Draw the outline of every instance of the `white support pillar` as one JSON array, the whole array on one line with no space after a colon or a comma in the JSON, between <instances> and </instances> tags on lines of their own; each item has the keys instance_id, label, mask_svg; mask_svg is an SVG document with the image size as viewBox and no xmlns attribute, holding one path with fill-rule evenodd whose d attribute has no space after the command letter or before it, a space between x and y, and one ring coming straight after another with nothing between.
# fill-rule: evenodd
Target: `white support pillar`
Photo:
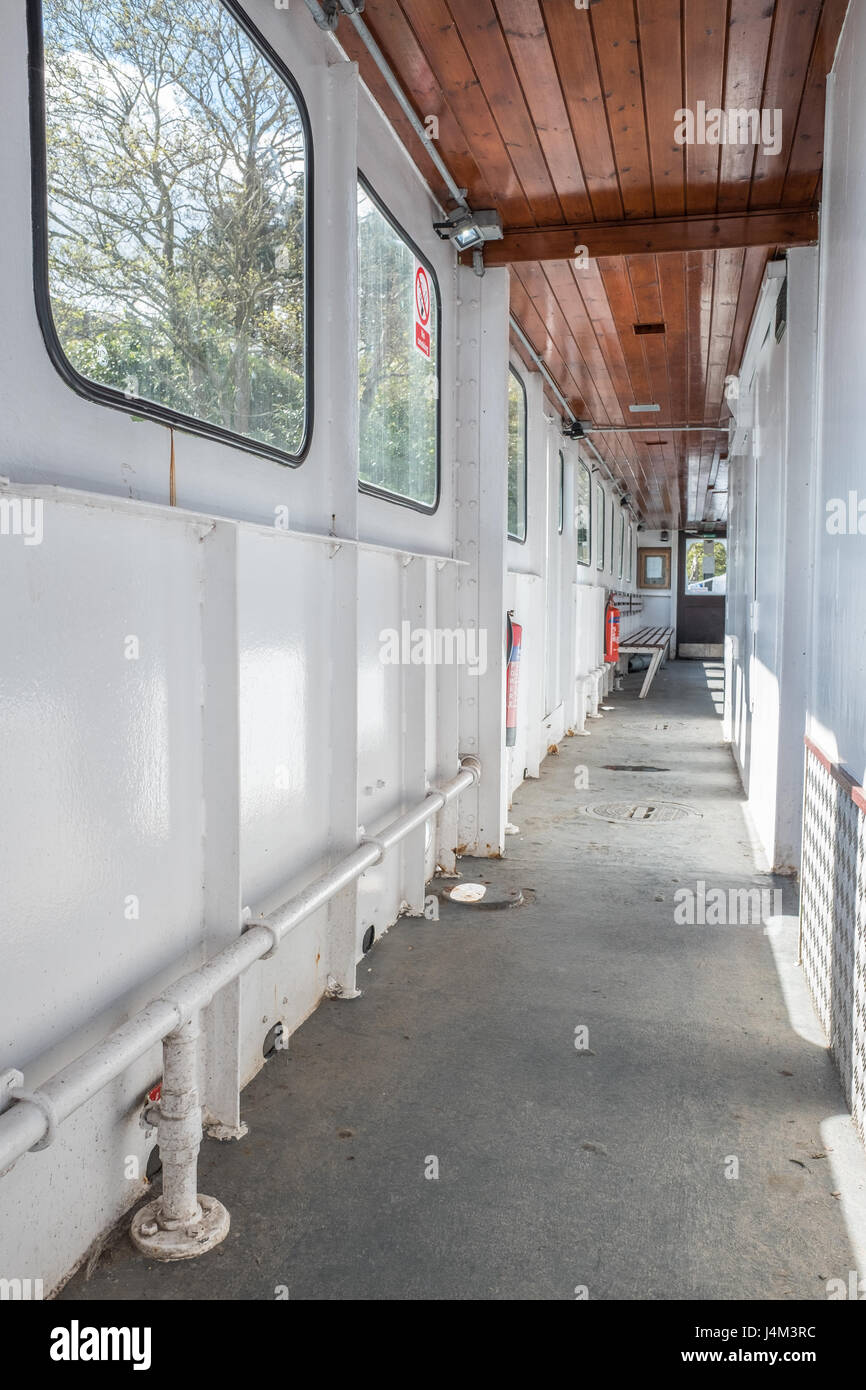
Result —
<instances>
[{"instance_id":1,"label":"white support pillar","mask_svg":"<svg viewBox=\"0 0 866 1390\"><path fill-rule=\"evenodd\" d=\"M356 539L358 534L358 492L355 462L358 456L357 266L358 70L356 63L335 62L323 75L328 140L320 140L317 152L317 186L316 303L321 307L316 318L316 428L326 447L330 477L323 481L323 496L329 496L336 540L330 560L330 598L340 639L330 650L330 707L322 713L330 795L330 857L333 864L358 841L358 552L354 546L339 546L340 538ZM339 998L356 997L356 981L358 885L351 885L329 903L327 971Z\"/></svg>"},{"instance_id":2,"label":"white support pillar","mask_svg":"<svg viewBox=\"0 0 866 1390\"><path fill-rule=\"evenodd\" d=\"M404 801L411 805L422 800L428 789L426 777L427 688L436 668L423 663L401 665L401 728L398 732L401 744L401 783ZM406 555L401 562L401 618L409 621L411 630L418 628L430 631L436 626L435 612L428 607L427 562L422 557ZM426 836L433 833L432 826L423 825L406 839L401 846L401 878L403 898L411 914L423 913L425 881L425 852Z\"/></svg>"},{"instance_id":3,"label":"white support pillar","mask_svg":"<svg viewBox=\"0 0 866 1390\"><path fill-rule=\"evenodd\" d=\"M330 806L330 858L335 863L358 839L358 805L357 632L358 552L356 547L336 547L331 562L333 575L331 592L335 611L334 630L341 633L340 645L330 653L331 694L327 745ZM328 907L328 934L327 975L335 996L345 999L357 997L356 985L358 885L353 882L333 898Z\"/></svg>"},{"instance_id":4,"label":"white support pillar","mask_svg":"<svg viewBox=\"0 0 866 1390\"><path fill-rule=\"evenodd\" d=\"M522 663L520 701L526 701L528 735L525 756L526 774L537 779L547 748L544 726L545 708L545 671L548 659L547 640L546 594L548 578L549 469L548 458L548 436L542 375L537 372L529 373L523 370L527 397L527 542L520 549L519 565L532 576L528 585L528 612L520 618L524 625L524 642L528 660Z\"/></svg>"},{"instance_id":5,"label":"white support pillar","mask_svg":"<svg viewBox=\"0 0 866 1390\"><path fill-rule=\"evenodd\" d=\"M218 523L202 539L202 648L204 679L202 757L203 797L206 814L203 885L204 955L214 955L241 935L240 771L237 527L229 523ZM203 1102L211 1134L222 1139L238 1138L247 1131L240 1118L240 1029L242 980L236 979L217 995L206 1010L203 1079Z\"/></svg>"},{"instance_id":6,"label":"white support pillar","mask_svg":"<svg viewBox=\"0 0 866 1390\"><path fill-rule=\"evenodd\" d=\"M460 752L479 756L484 768L483 782L460 799L457 842L470 854L493 856L503 853L507 803L505 743L505 561L507 526L507 402L509 343L509 285L507 269L492 269L479 278L470 267L457 269L458 285L457 455L455 485L457 558L469 563L458 574L458 615L460 626L486 632L488 660L485 676L471 676L465 667L460 668Z\"/></svg>"},{"instance_id":7,"label":"white support pillar","mask_svg":"<svg viewBox=\"0 0 866 1390\"><path fill-rule=\"evenodd\" d=\"M577 599L573 577L576 571L577 559L577 533L574 515L576 503L577 469L577 456L574 445L563 440L561 444L565 460L563 515L563 535L566 543L563 550L562 565L558 576L561 588L562 621L562 651L561 668L562 690L565 703L564 716L566 733L578 730L580 714L578 684L579 662L576 632Z\"/></svg>"},{"instance_id":8,"label":"white support pillar","mask_svg":"<svg viewBox=\"0 0 866 1390\"><path fill-rule=\"evenodd\" d=\"M435 667L435 687L434 692L436 715L435 729L437 774L440 781L449 775L449 770L455 766L460 752L460 710L459 701L460 667L452 664L441 664ZM458 567L447 561L431 561L437 625L442 629L451 630L458 628ZM460 844L458 823L459 801L454 801L445 807L435 822L437 839L435 859L444 873L451 875L457 873L456 847ZM466 681L467 689L473 684L479 688L484 677L475 676Z\"/></svg>"},{"instance_id":9,"label":"white support pillar","mask_svg":"<svg viewBox=\"0 0 866 1390\"><path fill-rule=\"evenodd\" d=\"M813 654L811 596L814 585L815 547L827 536L825 501L816 477L816 402L818 374L818 335L819 253L816 247L791 248L788 253L788 326L787 330L788 426L782 483L784 490L784 537L781 543L779 578L785 601L779 657L779 740L773 866L783 871L800 868L802 831L802 739L807 723Z\"/></svg>"}]
</instances>

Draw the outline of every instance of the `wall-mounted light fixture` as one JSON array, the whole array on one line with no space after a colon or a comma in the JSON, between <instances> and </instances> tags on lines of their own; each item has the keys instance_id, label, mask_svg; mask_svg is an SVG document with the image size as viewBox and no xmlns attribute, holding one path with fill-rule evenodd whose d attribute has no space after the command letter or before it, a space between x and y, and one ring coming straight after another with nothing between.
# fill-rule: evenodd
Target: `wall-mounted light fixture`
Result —
<instances>
[{"instance_id":1,"label":"wall-mounted light fixture","mask_svg":"<svg viewBox=\"0 0 866 1390\"><path fill-rule=\"evenodd\" d=\"M496 210L487 210L475 212L461 209L447 221L434 223L434 229L441 240L451 240L459 251L466 251L476 247L487 241L503 239L503 227L501 215Z\"/></svg>"},{"instance_id":2,"label":"wall-mounted light fixture","mask_svg":"<svg viewBox=\"0 0 866 1390\"><path fill-rule=\"evenodd\" d=\"M579 439L584 437L584 429L582 423L575 419L570 421L563 421L563 437L571 439Z\"/></svg>"}]
</instances>

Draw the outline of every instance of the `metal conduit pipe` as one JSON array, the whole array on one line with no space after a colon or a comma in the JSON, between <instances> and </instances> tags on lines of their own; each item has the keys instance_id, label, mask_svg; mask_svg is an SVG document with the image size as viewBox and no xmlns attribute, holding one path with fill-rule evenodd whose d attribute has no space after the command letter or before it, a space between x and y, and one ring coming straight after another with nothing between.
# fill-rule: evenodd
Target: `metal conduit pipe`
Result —
<instances>
[{"instance_id":1,"label":"metal conduit pipe","mask_svg":"<svg viewBox=\"0 0 866 1390\"><path fill-rule=\"evenodd\" d=\"M461 209L468 212L469 206L466 197L466 190L459 187L414 110L377 42L364 22L354 4L347 0L339 0L342 11L353 25L361 41L367 49L407 119L423 143L430 158L439 172L452 197Z\"/></svg>"},{"instance_id":2,"label":"metal conduit pipe","mask_svg":"<svg viewBox=\"0 0 866 1390\"><path fill-rule=\"evenodd\" d=\"M130 1019L32 1092L13 1084L1 1099L10 1103L0 1114L0 1176L28 1151L43 1148L53 1140L58 1125L161 1040L163 1045L163 1077L160 1101L147 1112L158 1130L163 1170L163 1195L137 1212L130 1228L134 1244L150 1257L165 1260L189 1258L214 1247L229 1231L229 1214L219 1201L197 1193L197 1162L201 1139L201 1108L198 1089L200 1011L225 986L259 960L271 955L290 931L381 859L385 853L481 778L481 762L474 754L460 758L461 772L410 811L397 818L306 889L246 929L240 937L199 968L182 977Z\"/></svg>"},{"instance_id":3,"label":"metal conduit pipe","mask_svg":"<svg viewBox=\"0 0 866 1390\"><path fill-rule=\"evenodd\" d=\"M612 473L608 465L599 451L594 445L585 432L578 440L578 445L584 444L592 453L600 467L603 469L609 481L614 488L619 488L622 486Z\"/></svg>"},{"instance_id":4,"label":"metal conduit pipe","mask_svg":"<svg viewBox=\"0 0 866 1390\"><path fill-rule=\"evenodd\" d=\"M597 434L630 434L657 433L710 432L729 433L729 427L725 425L716 426L710 425L670 425L660 424L654 427L598 427L590 426L584 430L584 435Z\"/></svg>"},{"instance_id":5,"label":"metal conduit pipe","mask_svg":"<svg viewBox=\"0 0 866 1390\"><path fill-rule=\"evenodd\" d=\"M338 13L335 9L329 13L325 12L318 0L305 0L308 9L314 18L317 25L324 30L333 31L337 28Z\"/></svg>"},{"instance_id":6,"label":"metal conduit pipe","mask_svg":"<svg viewBox=\"0 0 866 1390\"><path fill-rule=\"evenodd\" d=\"M572 422L577 422L577 417L542 358L524 332L515 317L510 315L510 326L545 379ZM617 482L609 467L599 452L586 436L588 431L581 437L597 460L612 485L616 486Z\"/></svg>"},{"instance_id":7,"label":"metal conduit pipe","mask_svg":"<svg viewBox=\"0 0 866 1390\"><path fill-rule=\"evenodd\" d=\"M617 486L617 482L604 459L592 442L588 437L584 436L577 443L584 443L591 451L601 467L603 468L608 478L612 485Z\"/></svg>"},{"instance_id":8,"label":"metal conduit pipe","mask_svg":"<svg viewBox=\"0 0 866 1390\"><path fill-rule=\"evenodd\" d=\"M562 392L540 355L522 329L516 318L510 314L510 326L545 379L572 422L576 422L577 418L568 401Z\"/></svg>"}]
</instances>

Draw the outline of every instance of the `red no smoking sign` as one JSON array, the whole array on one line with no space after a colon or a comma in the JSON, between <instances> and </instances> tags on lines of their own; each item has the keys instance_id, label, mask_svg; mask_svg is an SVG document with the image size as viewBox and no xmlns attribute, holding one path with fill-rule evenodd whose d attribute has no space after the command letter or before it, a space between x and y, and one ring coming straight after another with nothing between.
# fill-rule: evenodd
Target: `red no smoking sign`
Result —
<instances>
[{"instance_id":1,"label":"red no smoking sign","mask_svg":"<svg viewBox=\"0 0 866 1390\"><path fill-rule=\"evenodd\" d=\"M414 339L416 348L427 358L431 358L431 338L429 328L432 301L430 281L426 269L420 265L416 265L414 288L414 324L415 330Z\"/></svg>"}]
</instances>

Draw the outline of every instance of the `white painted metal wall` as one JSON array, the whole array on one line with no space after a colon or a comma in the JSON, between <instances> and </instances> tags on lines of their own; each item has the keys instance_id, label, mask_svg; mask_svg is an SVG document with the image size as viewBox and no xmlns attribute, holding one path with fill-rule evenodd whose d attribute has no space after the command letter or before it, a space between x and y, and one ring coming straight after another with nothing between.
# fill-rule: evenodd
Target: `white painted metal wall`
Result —
<instances>
[{"instance_id":1,"label":"white painted metal wall","mask_svg":"<svg viewBox=\"0 0 866 1390\"><path fill-rule=\"evenodd\" d=\"M787 332L779 343L774 332L780 277L765 282L743 363L732 448L726 650L727 683L725 723L761 842L771 866L801 873L801 950L805 974L862 1138L866 1111L863 962L866 957L863 852L866 762L866 624L866 490L863 483L861 424L866 354L866 266L862 235L866 220L866 177L860 147L866 116L863 65L866 60L866 10L851 4L828 85L820 251L804 249L788 252Z\"/></svg>"},{"instance_id":2,"label":"white painted metal wall","mask_svg":"<svg viewBox=\"0 0 866 1390\"><path fill-rule=\"evenodd\" d=\"M315 153L315 424L310 454L298 470L193 435L176 434L177 506L169 507L169 434L165 428L86 401L70 391L49 362L37 323L32 286L24 7L4 9L0 46L1 176L7 207L2 278L5 332L0 343L0 472L10 480L2 495L45 502L43 543L0 540L4 614L0 669L3 740L2 872L7 910L0 925L0 1067L21 1067L34 1088L175 977L237 937L244 915L267 911L435 784L453 775L459 752L481 756L483 783L442 815L431 837L421 829L214 1002L205 1023L206 1118L229 1134L241 1124L240 1090L262 1064L262 1039L277 1020L292 1030L315 1008L329 982L351 997L365 930L384 931L402 910L422 910L425 876L454 867L456 850L499 855L505 845L504 668L505 611L512 606L526 626L516 776L537 775L548 746L579 721L584 680L601 662L605 587L623 588L616 577L576 564L573 475L578 446L566 443L564 526L556 526L559 434L536 374L529 374L529 533L525 548L506 543L508 272L460 270L431 227L439 211L357 74L299 5L279 11L267 0L249 0L249 13L294 74L309 108ZM435 266L442 300L442 487L439 511L430 517L357 491L356 165ZM72 1117L50 1149L26 1157L0 1180L0 1274L43 1279L47 1292L68 1274L90 1246L141 1193L149 1141L138 1123L140 1101L161 1072L157 1050ZM479 679L462 668L382 665L379 634L406 621L423 628L479 627L488 637L488 673ZM290 530L274 525L288 507Z\"/></svg>"},{"instance_id":3,"label":"white painted metal wall","mask_svg":"<svg viewBox=\"0 0 866 1390\"><path fill-rule=\"evenodd\" d=\"M811 544L810 662L808 671L806 828L802 876L801 943L807 978L860 1136L866 1142L866 795L866 586L863 581L866 546L866 487L862 451L863 382L866 365L866 261L863 254L866 219L866 174L860 149L866 116L863 70L866 59L866 15L862 4L851 4L828 86L824 168L817 365L817 441Z\"/></svg>"},{"instance_id":4,"label":"white painted metal wall","mask_svg":"<svg viewBox=\"0 0 866 1390\"><path fill-rule=\"evenodd\" d=\"M812 546L816 526L814 424L816 361L817 250L807 248L790 251L786 264L776 262L764 283L741 370L729 475L729 531L726 635L726 735L730 740L748 798L751 816L769 865L782 872L794 872L800 857L803 752L809 668L811 660L809 603ZM776 335L776 305L787 274L787 327L780 342Z\"/></svg>"},{"instance_id":5,"label":"white painted metal wall","mask_svg":"<svg viewBox=\"0 0 866 1390\"><path fill-rule=\"evenodd\" d=\"M861 783L866 773L866 592L862 583L865 538L859 527L859 502L865 500L860 440L866 337L866 267L862 253L866 182L858 141L866 120L866 97L859 75L866 52L866 16L861 5L850 8L829 82L820 252L804 249L788 252L788 329L781 343L775 338L775 304L782 280L766 280L746 350L732 447L726 654L727 678L726 726L768 861L784 870L798 867L800 856L804 734L808 734L831 762L843 765ZM846 519L841 535L834 531L830 513L842 509Z\"/></svg>"},{"instance_id":6,"label":"white painted metal wall","mask_svg":"<svg viewBox=\"0 0 866 1390\"><path fill-rule=\"evenodd\" d=\"M866 10L856 2L849 9L829 87L823 192L819 345L818 469L816 483L816 511L819 521L814 533L814 632L808 732L827 757L846 766L860 784L866 781L866 585L862 582L866 547L866 471L863 464L863 412L866 375L866 259L863 252L866 223L866 176L860 143L866 123L866 84L862 81L866 53ZM840 535L828 528L831 507L843 501L858 519Z\"/></svg>"}]
</instances>

